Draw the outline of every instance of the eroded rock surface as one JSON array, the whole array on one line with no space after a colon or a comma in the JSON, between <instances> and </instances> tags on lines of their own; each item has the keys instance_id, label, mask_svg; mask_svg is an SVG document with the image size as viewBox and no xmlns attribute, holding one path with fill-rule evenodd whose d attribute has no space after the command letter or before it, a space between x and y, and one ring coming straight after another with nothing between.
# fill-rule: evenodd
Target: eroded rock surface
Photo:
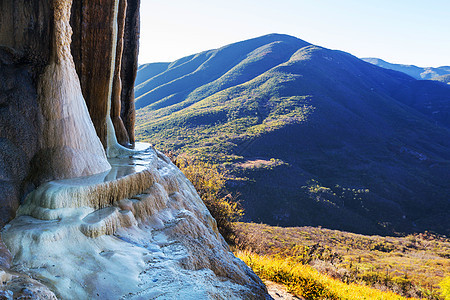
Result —
<instances>
[{"instance_id":1,"label":"eroded rock surface","mask_svg":"<svg viewBox=\"0 0 450 300\"><path fill-rule=\"evenodd\" d=\"M40 140L40 149L34 158L35 172L35 182L40 183L54 179L69 178L90 175L103 172L110 169L104 149L97 135L82 94L80 84L70 50L71 36L71 28L69 24L71 4L70 0L53 1L53 10L54 28L52 52L50 62L39 79L38 88L38 100L42 117Z\"/></svg>"},{"instance_id":2,"label":"eroded rock surface","mask_svg":"<svg viewBox=\"0 0 450 300\"><path fill-rule=\"evenodd\" d=\"M2 225L13 217L18 207L23 194L27 188L26 181L26 177L30 171L32 158L38 149L38 121L39 108L37 104L37 93L33 86L33 76L30 68L24 67L19 67L12 61L6 64L0 64L0 199L1 203L0 208L0 225ZM2 51L0 48L0 57Z\"/></svg>"},{"instance_id":3,"label":"eroded rock surface","mask_svg":"<svg viewBox=\"0 0 450 300\"><path fill-rule=\"evenodd\" d=\"M138 39L138 20L139 0L93 0L89 1L73 0L70 23L73 28L73 41L71 46L77 72L80 78L83 94L89 109L90 114L98 135L105 148L107 147L107 125L105 121L107 114L111 112L111 116L116 132L119 143L123 145L134 144L134 93L132 93L137 69ZM111 96L113 101L110 112L108 106Z\"/></svg>"},{"instance_id":4,"label":"eroded rock surface","mask_svg":"<svg viewBox=\"0 0 450 300\"><path fill-rule=\"evenodd\" d=\"M176 167L163 155L150 148L132 157L111 159L112 170L101 175L52 182L39 188L28 196L24 204L18 211L19 216L6 226L2 233L3 240L13 255L12 269L38 279L60 298L67 299L270 299L262 282L245 264L231 253L228 246L217 231L216 224L192 185Z\"/></svg>"},{"instance_id":5,"label":"eroded rock surface","mask_svg":"<svg viewBox=\"0 0 450 300\"><path fill-rule=\"evenodd\" d=\"M111 110L119 142L127 146L134 145L134 80L136 75L139 31L139 0L98 0L88 1L74 0L72 8L66 14L62 26L60 18L55 18L54 6L64 4L70 7L72 1L53 0L15 1L0 1L0 198L0 226L12 219L21 200L37 184L51 179L85 175L106 170L105 159L97 159L102 151L87 149L92 143L92 149L98 148L91 139L92 133L83 133L73 141L62 138L48 128L53 127L55 131L65 131L66 137L93 120L94 127L105 148L107 136L107 117L111 91L115 91L115 104ZM87 101L91 119L75 115L74 106L80 107L81 96ZM72 47L66 53L74 56L77 74L73 70L69 59L60 59L57 48L67 48ZM79 92L76 81L81 79L83 97ZM59 127L58 122L64 120L65 116L69 116L69 121ZM65 100L53 106L55 99ZM79 143L80 138L87 142L84 146Z\"/></svg>"},{"instance_id":6,"label":"eroded rock surface","mask_svg":"<svg viewBox=\"0 0 450 300\"><path fill-rule=\"evenodd\" d=\"M31 169L30 161L38 150L39 130L39 107L37 101L38 96L36 82L50 58L51 18L51 8L48 0L27 1L23 0L15 1L0 1L0 155L0 227L13 217L23 195L29 188L26 179Z\"/></svg>"}]
</instances>

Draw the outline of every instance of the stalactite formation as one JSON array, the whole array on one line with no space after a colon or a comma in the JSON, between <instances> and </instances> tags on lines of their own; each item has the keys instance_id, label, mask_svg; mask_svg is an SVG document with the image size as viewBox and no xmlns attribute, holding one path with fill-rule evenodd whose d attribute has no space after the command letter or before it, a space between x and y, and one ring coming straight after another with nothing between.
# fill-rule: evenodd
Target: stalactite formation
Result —
<instances>
[{"instance_id":1,"label":"stalactite formation","mask_svg":"<svg viewBox=\"0 0 450 300\"><path fill-rule=\"evenodd\" d=\"M55 179L68 178L91 175L109 170L110 166L106 158L105 152L97 136L83 97L80 85L71 54L70 47L72 31L69 23L72 0L61 1L53 1L54 29L52 51L49 64L39 79L38 88L38 100L42 117L40 141L40 149L34 158L35 175L35 181L39 183Z\"/></svg>"},{"instance_id":2,"label":"stalactite formation","mask_svg":"<svg viewBox=\"0 0 450 300\"><path fill-rule=\"evenodd\" d=\"M133 146L135 142L135 136L134 132L135 122L134 88L134 84L138 66L139 37L140 19L140 0L127 0L127 9L124 30L124 37L123 41L124 45L122 60L121 77L122 81L121 102L121 110L120 114L128 133L129 141Z\"/></svg>"},{"instance_id":3,"label":"stalactite formation","mask_svg":"<svg viewBox=\"0 0 450 300\"><path fill-rule=\"evenodd\" d=\"M121 72L123 58L124 36L126 13L127 9L126 8L127 4L125 0L120 0L118 8L117 20L116 49L114 75L112 84L111 105L110 115L113 123L117 140L120 144L128 147L132 146L126 129L121 117L121 97L122 85Z\"/></svg>"},{"instance_id":4,"label":"stalactite formation","mask_svg":"<svg viewBox=\"0 0 450 300\"><path fill-rule=\"evenodd\" d=\"M120 110L120 101L118 98L120 94L121 84L119 72L121 63L122 43L119 33L123 35L123 31L120 31L120 24L124 22L119 20L121 6L120 5L121 0L114 0L112 30L112 39L111 44L112 54L110 64L110 71L111 69L110 77L107 101L107 107L105 119L106 127L106 152L109 158L116 157L132 153L133 152L122 145L118 142L116 131L116 126L121 131L119 136L123 136L126 132L122 130L123 123L118 115L114 119L113 111L114 113L113 106L116 106L117 114ZM115 125L113 120L117 120ZM128 147L129 143L126 144Z\"/></svg>"}]
</instances>

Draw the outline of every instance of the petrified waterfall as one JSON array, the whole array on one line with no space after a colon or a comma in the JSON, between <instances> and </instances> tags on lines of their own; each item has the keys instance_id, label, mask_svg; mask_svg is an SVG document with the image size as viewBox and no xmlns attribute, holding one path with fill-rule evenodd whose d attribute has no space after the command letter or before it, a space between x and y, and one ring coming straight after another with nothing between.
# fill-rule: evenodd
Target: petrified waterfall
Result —
<instances>
[{"instance_id":1,"label":"petrified waterfall","mask_svg":"<svg viewBox=\"0 0 450 300\"><path fill-rule=\"evenodd\" d=\"M123 42L118 43L118 34L119 26L118 22L119 8L119 2L122 2L122 6L126 5L126 1L114 0L112 30L112 41L111 45L112 51L110 66L111 73L110 77L107 101L106 118L106 150L108 157L116 157L121 155L125 155L131 152L117 142L116 129L122 139L126 139L126 130L120 118L120 100L121 82L119 74L121 66L121 61ZM121 11L125 12L125 7L121 7ZM123 16L119 19L124 23L124 18ZM122 31L120 36L124 36ZM129 144L128 140L124 141ZM110 115L112 111L114 115ZM121 27L123 29L123 23ZM115 122L113 124L113 118Z\"/></svg>"},{"instance_id":2,"label":"petrified waterfall","mask_svg":"<svg viewBox=\"0 0 450 300\"><path fill-rule=\"evenodd\" d=\"M193 187L180 171L164 156L150 147L131 158L118 158L111 160L112 170L108 172L87 177L54 181L45 184L29 194L25 202L18 210L18 217L5 226L2 235L3 240L13 256L13 265L31 277L37 278L59 297L63 299L120 299L224 299L228 298L265 299L265 289L259 280L243 262L235 258L218 232L214 221Z\"/></svg>"},{"instance_id":3,"label":"petrified waterfall","mask_svg":"<svg viewBox=\"0 0 450 300\"><path fill-rule=\"evenodd\" d=\"M70 16L71 1L53 1L54 30L50 62L40 77L38 85L38 100L42 115L42 132L40 142L40 150L35 158L35 163L39 166L38 182L47 181L53 179L69 178L90 175L110 170L103 147L96 133L83 97L80 84L70 50L70 46L72 31L69 24Z\"/></svg>"},{"instance_id":4,"label":"petrified waterfall","mask_svg":"<svg viewBox=\"0 0 450 300\"><path fill-rule=\"evenodd\" d=\"M217 230L216 223L189 181L165 156L148 145L140 144L134 151L123 147L134 143L131 125L134 121L130 93L134 79L137 52L125 47L138 44L129 40L138 35L131 17L136 17L139 0L110 0L74 1L66 0L0 1L0 157L0 199L4 207L0 216L4 223L11 216L16 216L1 230L0 257L1 297L8 299L23 297L32 299L269 299L261 280L241 261L234 256ZM107 63L97 64L93 56L99 49L108 50L99 60ZM74 45L70 46L72 30L69 21L74 27ZM99 73L97 86L91 75Z\"/></svg>"}]
</instances>

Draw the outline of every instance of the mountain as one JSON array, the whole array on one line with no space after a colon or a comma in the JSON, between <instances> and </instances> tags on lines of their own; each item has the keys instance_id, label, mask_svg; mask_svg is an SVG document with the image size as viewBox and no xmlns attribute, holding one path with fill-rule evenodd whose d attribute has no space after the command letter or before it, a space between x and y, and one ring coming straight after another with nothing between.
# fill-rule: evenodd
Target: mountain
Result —
<instances>
[{"instance_id":1,"label":"mountain","mask_svg":"<svg viewBox=\"0 0 450 300\"><path fill-rule=\"evenodd\" d=\"M439 81L445 83L450 84L450 74L446 74L448 75L444 75L432 78L432 80Z\"/></svg>"},{"instance_id":2,"label":"mountain","mask_svg":"<svg viewBox=\"0 0 450 300\"><path fill-rule=\"evenodd\" d=\"M450 87L440 82L416 80L402 73L381 68L365 62L345 52L326 49L287 35L272 34L192 55L168 64L167 69L154 71L155 75L138 85L136 91L137 123L136 132L138 139L151 142L159 149L193 156L219 164L230 171L229 189L240 192L247 220L285 226L314 225L362 233L386 234L425 230L449 233L450 155L449 107Z\"/></svg>"},{"instance_id":3,"label":"mountain","mask_svg":"<svg viewBox=\"0 0 450 300\"><path fill-rule=\"evenodd\" d=\"M363 60L370 63L384 68L402 72L416 79L431 79L440 76L450 74L450 66L443 66L435 68L433 67L426 67L424 68L413 65L394 64L390 63L378 58L360 58Z\"/></svg>"},{"instance_id":4,"label":"mountain","mask_svg":"<svg viewBox=\"0 0 450 300\"><path fill-rule=\"evenodd\" d=\"M139 66L135 81L136 89L137 90L139 90L140 86L140 84L157 75L167 70L170 63L166 63L162 62L161 63L157 63L145 64ZM134 93L138 93L137 91Z\"/></svg>"}]
</instances>

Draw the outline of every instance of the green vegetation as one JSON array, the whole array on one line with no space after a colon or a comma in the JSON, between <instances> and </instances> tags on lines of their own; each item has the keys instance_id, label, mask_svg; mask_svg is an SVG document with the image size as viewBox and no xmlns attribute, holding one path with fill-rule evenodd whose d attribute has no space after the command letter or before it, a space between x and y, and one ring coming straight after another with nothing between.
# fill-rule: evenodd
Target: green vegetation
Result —
<instances>
[{"instance_id":1,"label":"green vegetation","mask_svg":"<svg viewBox=\"0 0 450 300\"><path fill-rule=\"evenodd\" d=\"M226 179L224 173L218 170L217 166L206 163L183 156L175 158L169 154L172 160L185 175L195 187L199 195L217 222L218 230L228 243L232 243L235 237L234 232L233 222L239 221L243 215L243 211L236 197L226 191L225 184Z\"/></svg>"},{"instance_id":2,"label":"green vegetation","mask_svg":"<svg viewBox=\"0 0 450 300\"><path fill-rule=\"evenodd\" d=\"M235 223L236 248L245 251L250 251L256 255L274 258L282 265L309 265L321 273L345 283L355 283L368 285L383 290L389 290L406 297L433 299L439 299L447 297L449 291L450 261L450 239L429 233L410 235L403 237L391 237L367 236L334 230L310 227L298 227L284 228L252 223Z\"/></svg>"},{"instance_id":3,"label":"green vegetation","mask_svg":"<svg viewBox=\"0 0 450 300\"><path fill-rule=\"evenodd\" d=\"M256 138L263 134L274 131L289 124L297 124L306 121L309 115L313 112L314 108L310 105L308 96L282 97L270 97L267 90L263 88L252 89L251 96L247 89L229 89L225 95L208 97L200 103L194 104L182 111L171 113L172 107L154 112L151 106L139 110L137 116L138 120L137 133L141 140L151 140L162 150L188 154L203 160L219 163L240 161L242 157L233 153L238 144L243 144ZM222 101L223 96L230 100Z\"/></svg>"},{"instance_id":4,"label":"green vegetation","mask_svg":"<svg viewBox=\"0 0 450 300\"><path fill-rule=\"evenodd\" d=\"M444 126L450 124L448 119L450 87L439 83L414 81L408 76L373 66L345 53L314 46L293 37L281 35L269 35L190 56L168 64L149 65L139 70L150 78L142 78L137 93L137 122L136 133L138 140L149 142L162 151L185 155L227 170L225 186L232 192L241 194L247 220L285 226L311 225L369 234L398 234L429 230L450 235L448 214L450 210L448 177L450 164L450 131Z\"/></svg>"},{"instance_id":5,"label":"green vegetation","mask_svg":"<svg viewBox=\"0 0 450 300\"><path fill-rule=\"evenodd\" d=\"M449 291L450 259L450 240L430 233L412 235L401 237L366 236L328 229L308 227L284 228L252 223L235 223L243 216L243 211L236 199L226 191L225 184L227 179L226 170L219 165L214 165L183 156L174 157L169 154L173 161L184 173L194 185L213 216L217 221L219 231L235 249L235 253L249 265L262 278L284 284L290 292L308 299L326 298L331 299L404 299L400 296L433 299L445 299ZM364 197L369 191L365 189L348 189L337 185L331 188L325 187L315 180L311 180L303 189L318 201L322 201L323 196L327 195L332 199L331 206L347 205L352 201L364 204ZM281 163L273 159L268 161L256 161L240 167L249 169L262 165L269 168Z\"/></svg>"},{"instance_id":6,"label":"green vegetation","mask_svg":"<svg viewBox=\"0 0 450 300\"><path fill-rule=\"evenodd\" d=\"M450 240L430 233L410 235L403 237L391 237L367 236L322 228L304 227L284 228L252 223L235 223L244 214L235 198L228 194L225 188L226 177L225 170L217 166L182 156L175 158L169 154L176 165L181 169L194 185L218 224L219 231L234 248L237 256L244 260L262 278L284 284L290 292L308 299L326 298L331 299L404 299L400 296L431 299L446 299L450 286ZM336 203L350 199L360 201L367 190L348 189L337 186L331 188L323 187L317 181L313 180L303 188L317 198L324 193L331 194L337 199ZM274 160L254 163L250 167L257 163L268 165L278 163Z\"/></svg>"}]
</instances>

